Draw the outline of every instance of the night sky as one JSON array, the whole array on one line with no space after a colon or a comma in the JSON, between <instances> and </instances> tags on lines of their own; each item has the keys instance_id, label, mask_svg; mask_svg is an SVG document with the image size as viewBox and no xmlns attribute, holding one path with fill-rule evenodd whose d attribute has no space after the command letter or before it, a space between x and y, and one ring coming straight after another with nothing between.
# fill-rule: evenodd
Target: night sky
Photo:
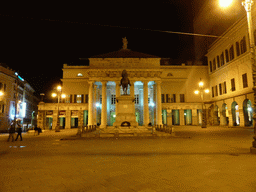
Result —
<instances>
[{"instance_id":1,"label":"night sky","mask_svg":"<svg viewBox=\"0 0 256 192\"><path fill-rule=\"evenodd\" d=\"M1 41L1 53L0 62L6 63L9 67L19 72L20 76L29 82L36 91L37 94L49 92L62 78L62 67L64 63L76 62L80 58L88 58L93 56L118 50L122 48L122 38L127 36L128 42L128 49L159 56L165 58L179 59L183 61L189 60L193 60L194 56L193 49L193 36L182 35L167 33L162 31L193 32L193 13L191 0L171 1L172 0L144 1L133 0L127 1L98 1L96 0L91 3L77 3L70 1L59 3L48 3L45 1L38 1L28 4L21 2L8 5L0 5Z\"/></svg>"}]
</instances>

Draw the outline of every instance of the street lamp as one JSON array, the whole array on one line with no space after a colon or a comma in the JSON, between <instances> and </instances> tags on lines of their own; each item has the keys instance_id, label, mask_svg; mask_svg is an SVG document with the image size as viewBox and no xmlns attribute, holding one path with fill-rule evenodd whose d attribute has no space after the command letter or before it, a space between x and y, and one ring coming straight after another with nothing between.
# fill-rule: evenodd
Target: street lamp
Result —
<instances>
[{"instance_id":1,"label":"street lamp","mask_svg":"<svg viewBox=\"0 0 256 192\"><path fill-rule=\"evenodd\" d=\"M52 93L52 97L54 98L56 97L58 98L57 111L57 124L55 128L55 132L60 132L60 127L59 112L59 104L61 101L62 98L63 100L66 96L66 95L62 93L62 88L63 87L59 86L55 89L57 89L57 92Z\"/></svg>"},{"instance_id":2,"label":"street lamp","mask_svg":"<svg viewBox=\"0 0 256 192\"><path fill-rule=\"evenodd\" d=\"M204 128L208 127L207 126L206 119L206 108L204 104L204 93L209 93L209 89L203 89L204 84L202 80L201 79L200 77L199 88L199 90L197 90L193 93L198 94L202 95L201 96L202 104L202 123L201 127Z\"/></svg>"}]
</instances>

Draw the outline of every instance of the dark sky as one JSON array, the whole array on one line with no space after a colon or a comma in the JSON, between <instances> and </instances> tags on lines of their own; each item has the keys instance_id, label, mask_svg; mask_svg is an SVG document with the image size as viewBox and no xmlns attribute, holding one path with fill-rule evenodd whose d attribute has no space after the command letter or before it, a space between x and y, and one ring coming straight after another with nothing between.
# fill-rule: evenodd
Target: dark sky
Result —
<instances>
[{"instance_id":1,"label":"dark sky","mask_svg":"<svg viewBox=\"0 0 256 192\"><path fill-rule=\"evenodd\" d=\"M80 58L88 58L95 55L116 51L122 48L122 38L126 36L128 40L128 48L132 50L159 56L165 58L188 60L193 60L193 37L191 36L172 34L159 31L172 31L193 32L193 27L192 23L193 19L191 0L186 0L174 1L168 0L146 1L131 0L129 1L98 1L96 0L90 3L86 1L78 3L74 1L62 1L62 3L48 3L45 1L36 1L32 4L21 2L8 5L0 4L1 42L1 50L0 62L4 62L13 69L19 72L20 75L27 80L38 93L49 91L62 77L62 69L63 63L75 62Z\"/></svg>"}]
</instances>

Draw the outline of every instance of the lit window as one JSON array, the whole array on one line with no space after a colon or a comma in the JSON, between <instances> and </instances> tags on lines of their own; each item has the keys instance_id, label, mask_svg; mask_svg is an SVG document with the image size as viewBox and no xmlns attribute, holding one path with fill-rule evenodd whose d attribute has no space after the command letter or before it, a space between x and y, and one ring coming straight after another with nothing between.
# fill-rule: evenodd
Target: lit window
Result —
<instances>
[{"instance_id":1,"label":"lit window","mask_svg":"<svg viewBox=\"0 0 256 192\"><path fill-rule=\"evenodd\" d=\"M77 103L82 103L82 95L77 95L77 101L76 99Z\"/></svg>"}]
</instances>

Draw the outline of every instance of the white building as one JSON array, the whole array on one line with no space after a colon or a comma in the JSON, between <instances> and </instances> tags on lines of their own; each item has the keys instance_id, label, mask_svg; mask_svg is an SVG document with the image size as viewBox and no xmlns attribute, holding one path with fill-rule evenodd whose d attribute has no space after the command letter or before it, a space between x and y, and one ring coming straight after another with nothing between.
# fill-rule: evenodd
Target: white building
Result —
<instances>
[{"instance_id":1,"label":"white building","mask_svg":"<svg viewBox=\"0 0 256 192\"><path fill-rule=\"evenodd\" d=\"M45 129L54 129L57 124L57 117L60 116L60 126L67 128L78 127L79 123L85 125L99 125L104 128L108 126L112 126L115 121L116 107L117 104L116 99L122 92L120 88L121 73L125 69L128 73L131 84L128 91L129 95L134 95L135 101L134 101L136 117L139 126L146 126L150 123L154 125L160 125L164 124L169 125L197 125L201 123L201 117L202 101L200 96L193 93L197 88L201 77L205 84L205 88L209 86L208 71L208 66L199 66L182 64L176 65L172 65L168 64L168 60L155 56L137 52L127 49L127 44L124 43L123 49L113 52L89 58L89 66L78 66L63 64L62 92L67 95L64 101L64 98L61 103L45 103L41 102L39 105L39 111L38 126ZM210 94L204 97L205 101L210 101Z\"/></svg>"},{"instance_id":2,"label":"white building","mask_svg":"<svg viewBox=\"0 0 256 192\"><path fill-rule=\"evenodd\" d=\"M37 107L39 100L35 97L33 93L35 92L33 88L29 85L27 81L26 81L16 73L5 64L0 62L0 90L3 94L0 98L0 131L5 133L9 127L12 120L14 120L15 112L15 102L17 103L16 118L22 121L23 128L29 128L33 126L31 125L36 125Z\"/></svg>"}]
</instances>

